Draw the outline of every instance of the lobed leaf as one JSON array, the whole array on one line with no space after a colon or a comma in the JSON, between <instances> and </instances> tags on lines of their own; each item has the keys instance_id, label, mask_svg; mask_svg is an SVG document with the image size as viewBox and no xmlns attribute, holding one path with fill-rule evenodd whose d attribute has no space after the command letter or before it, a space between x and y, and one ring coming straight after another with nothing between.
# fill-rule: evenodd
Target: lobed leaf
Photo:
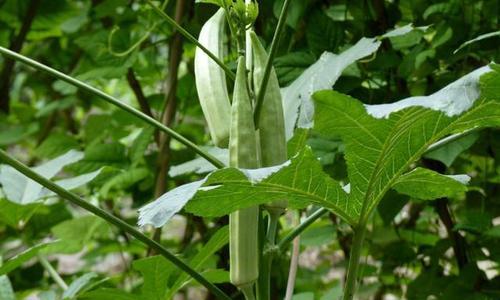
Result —
<instances>
[{"instance_id":1,"label":"lobed leaf","mask_svg":"<svg viewBox=\"0 0 500 300\"><path fill-rule=\"evenodd\" d=\"M185 205L186 210L196 215L207 217L217 217L225 215L237 210L286 198L292 207L304 207L313 203L317 204L332 210L349 223L353 224L355 215L346 214L347 202L347 195L338 182L332 179L323 171L320 163L309 148L306 148L289 161L279 166L250 170L246 169L228 168L215 171L202 180L187 184L170 191L158 199L139 210L139 225L151 224L157 227L163 226L169 219Z\"/></svg>"},{"instance_id":2,"label":"lobed leaf","mask_svg":"<svg viewBox=\"0 0 500 300\"><path fill-rule=\"evenodd\" d=\"M387 105L375 106L366 106L354 98L332 91L323 91L315 94L316 112L315 129L320 133L330 137L339 136L343 139L346 149L346 157L351 190L347 201L346 213L355 217L356 222L367 218L388 190L396 183L398 179L425 151L429 146L445 136L474 128L500 126L500 104L499 100L482 97L478 100L466 95L470 103L455 103L462 101L462 97L446 97L437 104L431 104L426 107L422 106L422 102L402 105L394 105L389 110ZM482 68L468 76L477 76L486 69ZM497 71L494 77L485 77L489 80L500 77ZM433 99L436 95L432 95L427 100ZM492 86L482 84L487 89ZM436 94L447 95L441 91ZM445 90L450 90L449 85Z\"/></svg>"}]
</instances>

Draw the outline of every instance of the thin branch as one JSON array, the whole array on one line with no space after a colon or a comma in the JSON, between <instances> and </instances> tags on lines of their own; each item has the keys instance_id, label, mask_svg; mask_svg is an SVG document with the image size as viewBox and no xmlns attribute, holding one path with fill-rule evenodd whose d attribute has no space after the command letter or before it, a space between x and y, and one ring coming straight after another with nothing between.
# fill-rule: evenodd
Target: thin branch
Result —
<instances>
[{"instance_id":1,"label":"thin branch","mask_svg":"<svg viewBox=\"0 0 500 300\"><path fill-rule=\"evenodd\" d=\"M214 54L204 46L193 36L173 19L155 5L150 0L146 0L147 4L159 15L164 18L166 22L177 30L181 34L187 39L198 47L203 51L215 62L224 70L228 77L230 77L233 81L235 78L235 74L225 65L223 61L222 61Z\"/></svg>"},{"instance_id":2,"label":"thin branch","mask_svg":"<svg viewBox=\"0 0 500 300\"><path fill-rule=\"evenodd\" d=\"M13 158L3 150L0 150L0 160L9 165L29 178L33 180L61 197L101 218L107 222L123 230L144 244L155 249L161 255L171 262L177 267L191 276L195 280L204 286L213 293L220 299L230 300L231 298L195 270L181 260L176 256L168 251L165 247L151 239L134 227L121 219L116 217L104 210L89 203L73 193L63 188L33 171L27 166Z\"/></svg>"},{"instance_id":3,"label":"thin branch","mask_svg":"<svg viewBox=\"0 0 500 300\"><path fill-rule=\"evenodd\" d=\"M151 108L144 94L141 86L132 68L129 68L127 72L127 81L135 96L139 104L139 106L142 112L143 112L147 115L153 118L155 116L153 116Z\"/></svg>"},{"instance_id":4,"label":"thin branch","mask_svg":"<svg viewBox=\"0 0 500 300\"><path fill-rule=\"evenodd\" d=\"M24 17L20 30L18 34L13 40L9 48L11 50L15 52L20 52L22 46L31 27L33 21L37 12L41 0L31 0L27 7L27 11ZM0 110L6 113L9 113L10 107L10 96L9 96L11 77L13 74L13 69L15 64L15 60L11 59L6 59L4 62L4 66L0 75Z\"/></svg>"},{"instance_id":5,"label":"thin branch","mask_svg":"<svg viewBox=\"0 0 500 300\"><path fill-rule=\"evenodd\" d=\"M175 118L177 103L176 99L178 79L178 71L182 56L182 50L183 44L182 37L179 32L175 32L169 44L169 57L167 77L165 81L165 103L161 118L161 123L170 128ZM158 141L159 155L158 159L156 179L154 195L156 199L167 191L167 177L170 164L171 153L170 144L170 138L168 135L160 134ZM180 23L185 14L186 5L184 0L178 0L176 5L175 22ZM162 228L156 228L153 240L160 241ZM147 253L152 254L151 249Z\"/></svg>"},{"instance_id":6,"label":"thin branch","mask_svg":"<svg viewBox=\"0 0 500 300\"><path fill-rule=\"evenodd\" d=\"M279 18L278 22L272 41L268 58L266 64L263 77L262 82L257 95L255 110L254 115L254 120L256 128L259 128L259 119L262 108L264 97L271 72L272 68L273 61L277 51L278 46L285 24L289 6L291 0L285 0Z\"/></svg>"},{"instance_id":7,"label":"thin branch","mask_svg":"<svg viewBox=\"0 0 500 300\"><path fill-rule=\"evenodd\" d=\"M283 299L288 300L292 300L295 285L298 266L299 257L300 251L300 236L298 236L294 238L292 246L292 251L290 263L289 273L288 277L285 298ZM299 218L300 220L300 214L299 216L298 220Z\"/></svg>"},{"instance_id":8,"label":"thin branch","mask_svg":"<svg viewBox=\"0 0 500 300\"><path fill-rule=\"evenodd\" d=\"M38 258L43 267L44 267L56 284L63 290L67 290L68 286L65 282L57 272L46 258L40 254L38 254Z\"/></svg>"},{"instance_id":9,"label":"thin branch","mask_svg":"<svg viewBox=\"0 0 500 300\"><path fill-rule=\"evenodd\" d=\"M169 57L167 77L164 84L165 98L164 97L165 104L160 121L166 126L171 126L175 118L177 104L176 99L178 80L178 72L180 63L182 59L183 42L180 33L176 32L173 36L169 46ZM166 178L168 171L170 159L170 137L167 135L161 135L160 138L159 149L160 153L158 173L156 184L155 196L159 197L166 192ZM184 0L178 0L176 5L175 20L179 24L185 14L186 5Z\"/></svg>"},{"instance_id":10,"label":"thin branch","mask_svg":"<svg viewBox=\"0 0 500 300\"><path fill-rule=\"evenodd\" d=\"M317 210L302 222L300 225L293 229L293 231L286 235L278 244L278 248L282 251L287 247L288 247L289 243L295 239L295 237L299 236L304 230L322 216L328 212L328 210L327 209L322 207Z\"/></svg>"},{"instance_id":11,"label":"thin branch","mask_svg":"<svg viewBox=\"0 0 500 300\"><path fill-rule=\"evenodd\" d=\"M147 123L170 135L170 136L194 151L218 168L223 168L224 164L189 140L170 128L156 120L134 108L107 94L83 82L54 69L47 66L22 55L0 46L0 53L8 57L21 62L38 70L43 71L59 79L84 90L126 111Z\"/></svg>"},{"instance_id":12,"label":"thin branch","mask_svg":"<svg viewBox=\"0 0 500 300\"><path fill-rule=\"evenodd\" d=\"M467 246L466 242L464 238L458 231L454 230L455 224L451 211L450 211L447 198L442 198L436 200L434 204L435 209L438 214L441 221L445 227L449 238L452 242L452 246L459 269L461 270L467 265L469 260L467 254Z\"/></svg>"}]
</instances>

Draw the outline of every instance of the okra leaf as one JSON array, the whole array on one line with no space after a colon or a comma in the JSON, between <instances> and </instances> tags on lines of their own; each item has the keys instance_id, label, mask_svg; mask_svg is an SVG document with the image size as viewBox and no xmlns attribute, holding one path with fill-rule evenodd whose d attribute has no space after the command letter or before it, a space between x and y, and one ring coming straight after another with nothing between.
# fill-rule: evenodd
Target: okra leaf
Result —
<instances>
[{"instance_id":1,"label":"okra leaf","mask_svg":"<svg viewBox=\"0 0 500 300\"><path fill-rule=\"evenodd\" d=\"M207 217L219 217L243 208L285 199L289 201L292 207L304 207L313 203L329 208L349 223L354 223L354 215L347 214L347 195L339 183L332 179L323 171L320 163L309 148L305 148L290 160L279 166L250 170L246 169L228 168L215 171L202 180L187 184L172 190L153 202L145 206L139 210L139 226L148 224L158 227L162 226L186 204L185 210L196 215Z\"/></svg>"},{"instance_id":2,"label":"okra leaf","mask_svg":"<svg viewBox=\"0 0 500 300\"><path fill-rule=\"evenodd\" d=\"M302 152L295 156L289 162L281 166L254 170L241 170L233 168L227 168L210 174L203 185L204 187L197 192L191 201L187 203L185 210L194 214L207 217L215 217L222 216L243 208L285 199L289 201L290 206L295 208L304 207L312 203L331 209L347 222L352 224L355 216L348 213L347 209L347 195L338 182L332 179L323 171L320 163L314 156L309 148L305 148ZM266 170L259 175L255 175L260 170ZM271 168L275 168L274 173Z\"/></svg>"},{"instance_id":3,"label":"okra leaf","mask_svg":"<svg viewBox=\"0 0 500 300\"><path fill-rule=\"evenodd\" d=\"M410 23L408 25L395 29L379 37L369 38L363 38L350 48L339 54L335 54L328 52L323 53L318 61L305 70L297 79L288 86L281 89L285 119L286 136L288 141L292 137L295 127L304 128L312 128L314 112L314 105L312 99L313 93L320 90L331 89L346 68L361 58L366 57L376 52L381 44L381 39L401 36L409 33L414 30L425 31L428 27L413 27Z\"/></svg>"},{"instance_id":4,"label":"okra leaf","mask_svg":"<svg viewBox=\"0 0 500 300\"><path fill-rule=\"evenodd\" d=\"M399 193L407 195L413 198L424 200L432 200L444 197L454 197L467 191L466 185L470 181L470 177L466 175L443 175L427 169L421 168L417 168L403 175L396 180L393 187Z\"/></svg>"},{"instance_id":5,"label":"okra leaf","mask_svg":"<svg viewBox=\"0 0 500 300\"><path fill-rule=\"evenodd\" d=\"M365 106L358 100L334 91L322 91L315 94L316 107L315 130L328 137L340 136L344 143L351 191L346 202L347 206L345 213L355 217L356 222L366 220L385 194L409 168L412 163L419 159L429 146L448 135L476 128L500 126L500 100L491 97L491 89L498 89L499 74L497 70L483 75L480 82L482 97L478 98L477 78L489 70L481 68L433 95L410 101L406 100L397 103L374 106Z\"/></svg>"}]
</instances>

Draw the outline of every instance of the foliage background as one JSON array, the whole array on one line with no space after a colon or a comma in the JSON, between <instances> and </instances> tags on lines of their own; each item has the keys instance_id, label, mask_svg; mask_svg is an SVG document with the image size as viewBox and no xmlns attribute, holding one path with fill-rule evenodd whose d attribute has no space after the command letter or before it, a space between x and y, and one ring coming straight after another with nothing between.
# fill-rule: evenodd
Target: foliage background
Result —
<instances>
[{"instance_id":1,"label":"foliage background","mask_svg":"<svg viewBox=\"0 0 500 300\"><path fill-rule=\"evenodd\" d=\"M28 56L87 82L160 119L164 110L163 122L199 144L210 144L196 94L193 71L194 46L180 37L142 1L122 0L67 1L63 0L0 0L0 45L13 48ZM430 26L425 32L415 31L403 37L384 41L377 54L349 67L334 88L370 104L387 103L410 96L430 94L474 69L500 59L499 37L482 40L453 53L461 44L482 34L498 30L499 1L403 1L363 0L345 1L293 0L275 66L282 86L286 86L326 51L339 53L363 37L373 37L401 25ZM423 299L435 294L439 299L494 299L500 296L498 269L500 259L499 130L486 130L453 147L461 154L455 159L450 158L451 148L437 158L452 161L448 166L430 159L421 162L432 169L451 174L467 173L473 178L467 193L452 199L421 201L391 193L381 204L370 228L362 271L364 282L362 297L384 300L389 294L396 298ZM135 225L137 218L137 209L169 189L198 178L193 175L172 178L166 175L170 167L194 158L193 152L145 127L136 119L62 82L23 66L0 57L0 146L32 166L76 148L85 152L85 159L65 168L66 173L74 176L105 168L88 188L79 190L86 198ZM78 291L79 298L110 299L91 292L105 289L119 293L115 288L142 295L148 299L161 299L164 295L149 295L155 284L168 283L173 267L146 258L146 250L122 233L62 201L54 201L45 206L37 204L22 207L0 198L0 254L5 260L27 248L53 238L61 239L54 245L49 245L48 258L67 283L83 277L84 288ZM316 222L302 236L300 265L294 299L331 299L340 292L352 232L332 214ZM225 219L204 219L183 213L163 229L162 243L186 258L193 257L225 223ZM0 279L0 293L9 282L19 300L37 294L40 299L60 299L60 290L37 259L32 259ZM214 6L189 0L170 0L164 10L196 36L204 22L216 10ZM346 176L342 145L337 141L313 135L308 142L328 173L340 181ZM254 27L264 41L271 41L282 0L260 2L260 15ZM227 248L223 247L202 264L215 282L227 282ZM273 272L275 294L284 295L290 253L282 253ZM189 299L203 298L198 287L192 284L179 292ZM168 271L153 277L146 276L153 266ZM291 212L282 222L283 233L290 229ZM467 253L462 257L455 255L452 245ZM140 40L138 46L118 56ZM235 293L229 285L222 285L228 292ZM235 61L230 53L226 62Z\"/></svg>"}]
</instances>

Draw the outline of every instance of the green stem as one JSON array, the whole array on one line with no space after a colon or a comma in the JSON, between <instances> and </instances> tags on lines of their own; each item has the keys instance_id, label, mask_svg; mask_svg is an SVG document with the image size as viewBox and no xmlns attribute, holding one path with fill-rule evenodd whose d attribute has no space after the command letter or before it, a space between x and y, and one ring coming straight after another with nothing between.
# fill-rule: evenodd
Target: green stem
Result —
<instances>
[{"instance_id":1,"label":"green stem","mask_svg":"<svg viewBox=\"0 0 500 300\"><path fill-rule=\"evenodd\" d=\"M295 228L288 234L278 243L278 247L280 251L284 251L287 246L294 240L294 238L301 234L305 229L313 223L319 218L328 212L329 211L325 208L320 208L312 214L298 226Z\"/></svg>"},{"instance_id":2,"label":"green stem","mask_svg":"<svg viewBox=\"0 0 500 300\"><path fill-rule=\"evenodd\" d=\"M269 210L269 221L268 228L266 236L266 244L264 247L264 253L262 256L262 261L260 265L259 277L257 287L257 295L259 300L270 300L270 285L272 265L273 260L276 253L276 242L275 244L276 239L277 229L282 210Z\"/></svg>"},{"instance_id":3,"label":"green stem","mask_svg":"<svg viewBox=\"0 0 500 300\"><path fill-rule=\"evenodd\" d=\"M63 198L103 219L109 223L123 230L144 244L152 248L161 255L171 262L180 269L188 274L194 279L207 288L211 292L220 299L230 300L231 298L195 270L171 253L165 247L153 240L131 225L100 208L93 205L87 202L75 194L63 188L33 171L28 167L10 156L4 151L0 149L0 160L9 165L26 176Z\"/></svg>"},{"instance_id":4,"label":"green stem","mask_svg":"<svg viewBox=\"0 0 500 300\"><path fill-rule=\"evenodd\" d=\"M235 79L235 75L220 59L204 46L192 35L181 26L173 19L169 16L161 9L154 5L150 0L146 0L147 4L152 7L153 10L159 15L165 19L167 23L173 27L181 34L187 39L198 47L203 51L215 62L224 70L228 77L229 77L233 80Z\"/></svg>"},{"instance_id":5,"label":"green stem","mask_svg":"<svg viewBox=\"0 0 500 300\"><path fill-rule=\"evenodd\" d=\"M47 73L58 79L66 82L88 92L126 111L147 123L170 135L170 136L194 151L218 168L223 168L224 164L208 153L186 138L170 128L162 124L162 123L132 107L109 95L83 82L45 65L3 47L0 47L0 53L10 58L30 66L36 69Z\"/></svg>"},{"instance_id":6,"label":"green stem","mask_svg":"<svg viewBox=\"0 0 500 300\"><path fill-rule=\"evenodd\" d=\"M253 284L249 285L247 285L240 287L240 289L244 296L246 300L255 300L255 294L253 288Z\"/></svg>"},{"instance_id":7,"label":"green stem","mask_svg":"<svg viewBox=\"0 0 500 300\"><path fill-rule=\"evenodd\" d=\"M68 288L67 284L65 282L60 276L50 263L45 257L40 254L38 254L38 258L43 267L44 267L56 284L63 290L67 290Z\"/></svg>"},{"instance_id":8,"label":"green stem","mask_svg":"<svg viewBox=\"0 0 500 300\"><path fill-rule=\"evenodd\" d=\"M262 104L271 72L272 68L273 61L276 54L279 42L283 31L290 2L290 0L285 0L281 11L276 29L272 40L268 58L266 64L262 81L257 97L254 115L254 121L257 130L259 127L259 118L262 108Z\"/></svg>"},{"instance_id":9,"label":"green stem","mask_svg":"<svg viewBox=\"0 0 500 300\"><path fill-rule=\"evenodd\" d=\"M366 231L366 225L363 221L355 228L353 242L350 254L349 262L347 272L347 276L344 288L343 300L352 300L356 291L356 287L358 279L357 276L359 268L362 249Z\"/></svg>"}]
</instances>

